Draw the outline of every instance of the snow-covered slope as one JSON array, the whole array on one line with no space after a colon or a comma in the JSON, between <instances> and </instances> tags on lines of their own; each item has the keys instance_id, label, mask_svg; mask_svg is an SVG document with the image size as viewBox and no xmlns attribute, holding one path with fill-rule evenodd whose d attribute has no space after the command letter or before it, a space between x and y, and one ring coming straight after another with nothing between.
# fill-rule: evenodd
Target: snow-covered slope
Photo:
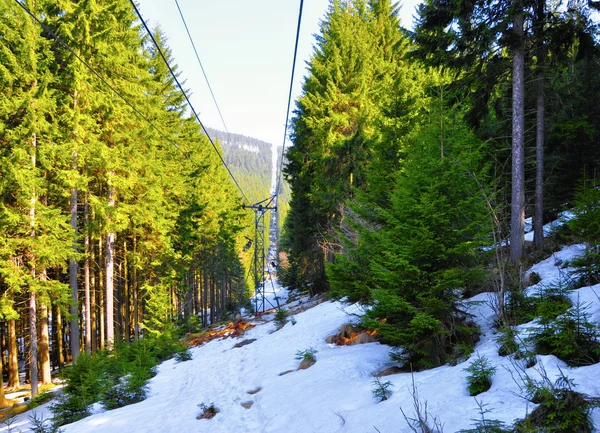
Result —
<instances>
[{"instance_id":1,"label":"snow-covered slope","mask_svg":"<svg viewBox=\"0 0 600 433\"><path fill-rule=\"evenodd\" d=\"M335 333L342 324L358 321L359 308L334 302L325 302L296 315L296 325L289 323L276 332L273 322L258 323L241 339L257 339L253 343L234 349L240 339L215 340L192 350L193 360L181 363L171 360L160 365L158 373L150 382L150 397L141 403L94 415L63 428L65 433L117 432L130 433L183 433L192 432L231 433L283 432L290 433L377 432L386 433L411 432L399 408L412 418L414 401L410 391L413 379L421 404L427 402L427 411L440 420L446 433L450 433L471 427L473 419L479 418L478 401L490 411L485 417L511 423L536 408L523 397L515 365L506 357L499 357L492 326L493 321L492 294L482 293L465 304L484 333L474 353L487 356L497 368L491 390L476 397L468 396L465 369L471 361L412 374L404 373L384 377L393 384L391 398L379 404L372 396L373 374L391 366L389 347L376 343L341 347L327 344L324 338ZM553 356L539 356L538 366L526 370L533 378L542 364L550 379L555 379L561 370L577 384L577 390L595 396L600 395L596 380L600 375L600 365L571 368ZM533 291L560 278L566 272L558 266L583 250L581 246L570 246L531 268L542 277L541 283L528 290ZM572 299L589 303L593 320L600 320L600 285L572 291ZM295 358L296 352L311 348L317 349L315 366L297 371L299 363ZM213 403L220 411L213 419L196 419L201 412L199 405ZM594 424L600 427L600 413L597 409L593 414ZM524 333L535 324L531 323L518 328ZM241 405L252 401L249 410ZM258 388L258 392L252 395L247 392Z\"/></svg>"}]
</instances>

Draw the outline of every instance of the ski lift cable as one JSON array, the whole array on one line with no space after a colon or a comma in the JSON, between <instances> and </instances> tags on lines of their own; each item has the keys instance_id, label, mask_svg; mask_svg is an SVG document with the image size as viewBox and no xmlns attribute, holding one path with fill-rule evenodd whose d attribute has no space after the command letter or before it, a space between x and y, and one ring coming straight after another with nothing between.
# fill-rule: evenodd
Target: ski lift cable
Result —
<instances>
[{"instance_id":1,"label":"ski lift cable","mask_svg":"<svg viewBox=\"0 0 600 433\"><path fill-rule=\"evenodd\" d=\"M239 184L217 147L214 141L208 132L208 131L200 119L187 94L181 84L163 52L153 35L135 3L134 0L130 0L130 2L145 29L170 72L180 91L184 97L196 119L202 128L226 170L245 200L249 202L248 198Z\"/></svg>"}]
</instances>

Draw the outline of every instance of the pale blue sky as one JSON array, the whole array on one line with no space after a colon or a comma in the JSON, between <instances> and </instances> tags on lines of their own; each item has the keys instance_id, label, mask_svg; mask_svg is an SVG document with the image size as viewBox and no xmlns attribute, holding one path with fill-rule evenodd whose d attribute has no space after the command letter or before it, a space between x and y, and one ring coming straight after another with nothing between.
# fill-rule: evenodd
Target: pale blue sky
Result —
<instances>
[{"instance_id":1,"label":"pale blue sky","mask_svg":"<svg viewBox=\"0 0 600 433\"><path fill-rule=\"evenodd\" d=\"M255 137L280 146L283 142L287 99L300 0L178 0L183 12L201 60L229 131ZM144 18L152 26L159 24L166 35L175 60L186 82L186 87L192 91L192 102L204 124L222 131L223 127L178 12L175 0L139 0L139 8ZM305 63L313 52L314 35L319 29L319 23L328 8L329 0L304 0L302 22L293 94L294 99L300 95L303 76L306 72ZM417 1L407 0L401 10L401 18L404 26L410 26Z\"/></svg>"}]
</instances>

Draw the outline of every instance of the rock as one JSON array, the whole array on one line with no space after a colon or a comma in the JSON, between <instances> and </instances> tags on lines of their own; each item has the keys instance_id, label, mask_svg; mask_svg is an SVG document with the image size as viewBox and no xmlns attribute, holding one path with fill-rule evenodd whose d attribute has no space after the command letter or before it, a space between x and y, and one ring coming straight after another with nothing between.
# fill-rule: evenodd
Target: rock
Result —
<instances>
[{"instance_id":1,"label":"rock","mask_svg":"<svg viewBox=\"0 0 600 433\"><path fill-rule=\"evenodd\" d=\"M246 339L234 345L233 348L239 348L252 343L257 340L255 339Z\"/></svg>"},{"instance_id":2,"label":"rock","mask_svg":"<svg viewBox=\"0 0 600 433\"><path fill-rule=\"evenodd\" d=\"M316 360L314 359L306 359L302 360L298 368L298 370L302 370L310 368L310 367L316 363Z\"/></svg>"},{"instance_id":3,"label":"rock","mask_svg":"<svg viewBox=\"0 0 600 433\"><path fill-rule=\"evenodd\" d=\"M369 334L365 332L361 332L358 337L353 340L350 344L350 345L354 345L363 344L374 342L376 341L374 337Z\"/></svg>"},{"instance_id":4,"label":"rock","mask_svg":"<svg viewBox=\"0 0 600 433\"><path fill-rule=\"evenodd\" d=\"M242 403L241 402L241 406L245 408L246 409L250 409L252 407L253 403L253 401L247 401Z\"/></svg>"},{"instance_id":5,"label":"rock","mask_svg":"<svg viewBox=\"0 0 600 433\"><path fill-rule=\"evenodd\" d=\"M392 375L402 373L403 371L400 367L396 366L392 366L392 367L386 369L376 374L375 373L375 377L380 377Z\"/></svg>"},{"instance_id":6,"label":"rock","mask_svg":"<svg viewBox=\"0 0 600 433\"><path fill-rule=\"evenodd\" d=\"M257 387L251 390L247 391L247 394L252 395L256 394L257 393L262 390L262 387L258 386L260 387Z\"/></svg>"}]
</instances>

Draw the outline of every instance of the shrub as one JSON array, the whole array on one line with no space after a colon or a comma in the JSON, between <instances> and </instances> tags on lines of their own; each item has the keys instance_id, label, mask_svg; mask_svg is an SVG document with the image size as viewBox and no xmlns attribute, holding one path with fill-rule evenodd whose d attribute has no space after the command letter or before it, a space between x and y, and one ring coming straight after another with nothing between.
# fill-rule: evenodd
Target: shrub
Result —
<instances>
[{"instance_id":1,"label":"shrub","mask_svg":"<svg viewBox=\"0 0 600 433\"><path fill-rule=\"evenodd\" d=\"M378 377L374 379L373 384L374 387L372 391L373 396L380 402L387 400L391 396L392 392L389 388L392 387L392 383L390 381L382 382Z\"/></svg>"},{"instance_id":2,"label":"shrub","mask_svg":"<svg viewBox=\"0 0 600 433\"><path fill-rule=\"evenodd\" d=\"M571 229L597 250L597 246L600 242L600 183L597 181L588 182L588 184L583 186L577 195L576 200L576 206L574 210L575 216L568 224Z\"/></svg>"},{"instance_id":3,"label":"shrub","mask_svg":"<svg viewBox=\"0 0 600 433\"><path fill-rule=\"evenodd\" d=\"M470 429L461 430L457 433L513 433L512 429L505 425L505 423L498 420L490 420L486 419L486 414L492 411L490 409L486 409L484 404L480 401L476 400L479 409L480 419L473 419L474 424L474 428Z\"/></svg>"},{"instance_id":4,"label":"shrub","mask_svg":"<svg viewBox=\"0 0 600 433\"><path fill-rule=\"evenodd\" d=\"M537 353L554 355L566 362L571 366L591 365L600 361L600 344L597 339L600 335L597 324L590 323L585 304L577 303L574 307L556 319L533 331L530 338L534 341Z\"/></svg>"},{"instance_id":5,"label":"shrub","mask_svg":"<svg viewBox=\"0 0 600 433\"><path fill-rule=\"evenodd\" d=\"M576 281L576 287L581 287L594 285L600 282L600 252L597 247L595 248L588 248L584 255L573 259L569 264L573 269L571 276Z\"/></svg>"},{"instance_id":6,"label":"shrub","mask_svg":"<svg viewBox=\"0 0 600 433\"><path fill-rule=\"evenodd\" d=\"M490 389L492 382L492 378L496 371L496 369L485 356L478 355L476 359L472 361L469 366L463 370L471 374L467 375L468 389L471 396L475 396Z\"/></svg>"},{"instance_id":7,"label":"shrub","mask_svg":"<svg viewBox=\"0 0 600 433\"><path fill-rule=\"evenodd\" d=\"M519 350L519 345L516 340L517 332L514 328L508 327L499 330L499 335L496 340L499 345L498 354L501 356L506 356L514 354Z\"/></svg>"},{"instance_id":8,"label":"shrub","mask_svg":"<svg viewBox=\"0 0 600 433\"><path fill-rule=\"evenodd\" d=\"M206 403L202 403L197 406L199 407L201 411L200 415L197 416L197 419L209 419L213 418L216 414L220 412L220 410L212 403L209 405L204 404Z\"/></svg>"},{"instance_id":9,"label":"shrub","mask_svg":"<svg viewBox=\"0 0 600 433\"><path fill-rule=\"evenodd\" d=\"M193 359L193 355L189 349L185 349L184 351L178 352L175 355L175 360L178 362L183 362L188 361Z\"/></svg>"},{"instance_id":10,"label":"shrub","mask_svg":"<svg viewBox=\"0 0 600 433\"><path fill-rule=\"evenodd\" d=\"M288 314L287 310L283 309L279 309L276 313L274 317L274 322L275 324L278 329L282 327L287 323L288 319Z\"/></svg>"},{"instance_id":11,"label":"shrub","mask_svg":"<svg viewBox=\"0 0 600 433\"><path fill-rule=\"evenodd\" d=\"M39 419L35 413L29 417L29 420L32 426L31 425L30 431L37 433L62 433L63 431L55 423L48 419L40 418Z\"/></svg>"},{"instance_id":12,"label":"shrub","mask_svg":"<svg viewBox=\"0 0 600 433\"><path fill-rule=\"evenodd\" d=\"M528 378L526 386L529 396L534 403L539 403L538 407L534 410L523 420L516 422L514 431L518 433L527 433L533 431L538 431L558 433L590 433L594 430L590 415L590 411L593 405L583 394L573 391L574 383L561 372L561 376L553 383L549 379L546 373L542 370L542 380L535 381Z\"/></svg>"},{"instance_id":13,"label":"shrub","mask_svg":"<svg viewBox=\"0 0 600 433\"><path fill-rule=\"evenodd\" d=\"M296 353L295 359L298 360L312 361L316 361L316 359L315 355L317 352L317 350L311 347L311 348L307 349L303 351L298 350Z\"/></svg>"},{"instance_id":14,"label":"shrub","mask_svg":"<svg viewBox=\"0 0 600 433\"><path fill-rule=\"evenodd\" d=\"M107 409L112 409L143 400L146 395L146 385L148 380L156 374L155 369L159 362L172 356L176 353L184 353L186 349L172 334L153 337L148 337L134 343L117 343L113 351L98 351L91 354L82 353L78 358L76 363L64 369L61 374L66 383L63 394L51 409L54 416L54 423L58 426L74 422L89 415L88 407L95 402L101 401Z\"/></svg>"}]
</instances>

